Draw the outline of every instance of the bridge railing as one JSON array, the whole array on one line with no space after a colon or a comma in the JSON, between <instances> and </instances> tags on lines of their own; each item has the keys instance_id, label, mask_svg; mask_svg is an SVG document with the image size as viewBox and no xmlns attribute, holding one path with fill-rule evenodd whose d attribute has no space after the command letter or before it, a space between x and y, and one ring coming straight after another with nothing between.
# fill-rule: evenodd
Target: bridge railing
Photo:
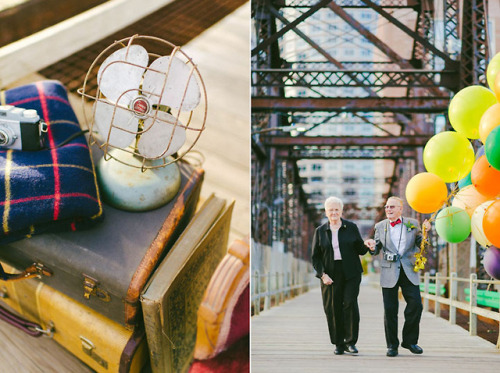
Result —
<instances>
[{"instance_id":1,"label":"bridge railing","mask_svg":"<svg viewBox=\"0 0 500 373\"><path fill-rule=\"evenodd\" d=\"M500 299L496 307L496 311L484 308L478 306L478 284L496 285L500 285L500 281L488 280L478 280L476 274L471 274L469 278L459 278L455 272L448 276L444 276L438 273L432 277L428 272L423 275L423 284L421 284L421 295L423 298L423 305L424 311L429 311L429 300L434 301L434 313L436 317L440 317L442 304L449 306L449 322L456 325L456 316L457 308L469 312L469 334L473 336L477 336L477 320L479 316L494 320L500 323L500 314L498 310L500 307ZM468 284L469 287L467 292L465 288L463 293L468 293L468 301L459 300L459 295L458 288ZM496 347L500 350L500 332ZM448 292L443 292L442 287L448 285ZM488 303L491 308L492 304ZM466 296L462 297L466 300Z\"/></svg>"}]
</instances>

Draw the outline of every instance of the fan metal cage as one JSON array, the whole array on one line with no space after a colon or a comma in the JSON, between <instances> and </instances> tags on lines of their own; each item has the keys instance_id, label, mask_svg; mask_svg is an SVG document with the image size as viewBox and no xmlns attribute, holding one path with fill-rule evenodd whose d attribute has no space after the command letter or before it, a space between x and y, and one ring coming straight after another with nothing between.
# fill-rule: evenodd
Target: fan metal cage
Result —
<instances>
[{"instance_id":1,"label":"fan metal cage","mask_svg":"<svg viewBox=\"0 0 500 373\"><path fill-rule=\"evenodd\" d=\"M199 70L192 60L180 47L160 38L141 35L135 35L115 42L101 52L92 63L78 92L82 97L84 118L89 127L90 145L96 144L103 152L104 160L112 158L121 163L144 170L166 166L181 159L194 147L205 127L207 115L207 96L205 86ZM117 71L121 71L144 70L137 87L127 87L112 99L104 94L101 88L109 71L110 78ZM147 50L148 63L144 64L127 60L137 45ZM192 84L199 88L199 102L195 105L185 105ZM185 84L179 84L174 67L180 60L184 66L182 68ZM175 108L164 104L163 100L168 90L170 97L175 96ZM119 75L115 83L107 81L107 85L120 84L130 78L125 74ZM141 143L147 145L153 144L153 155L141 150ZM119 155L124 153L132 154L140 162L129 162L130 157ZM91 119L86 108L89 103L93 103ZM91 81L97 80L97 89L93 91ZM131 144L123 145L123 138L126 142L133 137ZM149 77L151 88L146 87L145 82ZM168 127L167 135L160 129ZM121 59L114 58L117 54L122 55ZM159 127L161 136L156 136ZM158 64L154 64L161 59L163 63ZM179 141L178 133L183 135Z\"/></svg>"}]
</instances>

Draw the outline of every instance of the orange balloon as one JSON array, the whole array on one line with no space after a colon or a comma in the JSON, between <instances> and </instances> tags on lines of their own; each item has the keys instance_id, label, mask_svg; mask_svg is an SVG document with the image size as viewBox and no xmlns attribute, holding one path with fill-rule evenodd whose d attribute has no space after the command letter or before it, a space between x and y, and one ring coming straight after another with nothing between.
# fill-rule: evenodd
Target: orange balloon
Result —
<instances>
[{"instance_id":1,"label":"orange balloon","mask_svg":"<svg viewBox=\"0 0 500 373\"><path fill-rule=\"evenodd\" d=\"M426 172L422 172L412 177L409 181L406 188L406 198L410 206L416 211L420 213L431 213L441 208L447 197L447 188L445 183L442 178L434 174Z\"/></svg>"},{"instance_id":2,"label":"orange balloon","mask_svg":"<svg viewBox=\"0 0 500 373\"><path fill-rule=\"evenodd\" d=\"M458 191L454 198L451 205L465 210L471 216L476 208L481 204L487 201L489 198L479 193L473 185L468 185Z\"/></svg>"},{"instance_id":3,"label":"orange balloon","mask_svg":"<svg viewBox=\"0 0 500 373\"><path fill-rule=\"evenodd\" d=\"M477 159L472 169L471 174L471 180L477 191L484 196L489 198L493 198L500 194L500 172L491 166L488 162L485 155L483 155Z\"/></svg>"},{"instance_id":4,"label":"orange balloon","mask_svg":"<svg viewBox=\"0 0 500 373\"><path fill-rule=\"evenodd\" d=\"M483 230L486 237L493 245L499 247L500 243L500 228L499 230L500 222L500 200L496 200L487 208L483 218Z\"/></svg>"},{"instance_id":5,"label":"orange balloon","mask_svg":"<svg viewBox=\"0 0 500 373\"><path fill-rule=\"evenodd\" d=\"M490 132L500 124L500 102L491 106L485 111L480 120L479 125L479 136L484 145Z\"/></svg>"}]
</instances>

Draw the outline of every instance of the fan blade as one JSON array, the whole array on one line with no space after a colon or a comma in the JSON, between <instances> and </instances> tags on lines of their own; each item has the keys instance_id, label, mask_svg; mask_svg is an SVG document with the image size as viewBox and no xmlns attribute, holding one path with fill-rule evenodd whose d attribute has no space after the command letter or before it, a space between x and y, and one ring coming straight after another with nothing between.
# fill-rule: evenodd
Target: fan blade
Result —
<instances>
[{"instance_id":1,"label":"fan blade","mask_svg":"<svg viewBox=\"0 0 500 373\"><path fill-rule=\"evenodd\" d=\"M170 56L164 56L155 60L145 74L143 85L143 92L147 94L153 94L151 99L175 109L180 109L182 111L191 111L200 103L200 90L194 72L191 75L191 67L174 56L169 70L169 66ZM149 69L151 69L163 72L161 73ZM160 100L156 99L161 95ZM183 100L185 90L186 92ZM165 88L163 89L165 83Z\"/></svg>"},{"instance_id":2,"label":"fan blade","mask_svg":"<svg viewBox=\"0 0 500 373\"><path fill-rule=\"evenodd\" d=\"M186 140L186 132L184 127L181 127L182 123L177 120L177 126L175 126L176 121L175 117L165 112L157 111L157 119L149 118L144 121L144 130L148 130L141 135L138 145L138 152L146 158L154 159L152 158L165 157L171 155L179 150Z\"/></svg>"},{"instance_id":3,"label":"fan blade","mask_svg":"<svg viewBox=\"0 0 500 373\"><path fill-rule=\"evenodd\" d=\"M115 52L108 57L106 59L100 67L97 75L99 87L102 93L111 101L126 106L135 95L137 95L143 74L148 64L149 58L148 54L145 48L139 45L131 45Z\"/></svg>"},{"instance_id":4,"label":"fan blade","mask_svg":"<svg viewBox=\"0 0 500 373\"><path fill-rule=\"evenodd\" d=\"M103 102L97 101L96 103L94 121L101 136L104 142L108 142L110 145L121 148L127 147L134 141L138 127L138 121L134 114L126 109L115 105L108 104ZM123 129L134 132L134 133L127 132L121 129Z\"/></svg>"}]
</instances>

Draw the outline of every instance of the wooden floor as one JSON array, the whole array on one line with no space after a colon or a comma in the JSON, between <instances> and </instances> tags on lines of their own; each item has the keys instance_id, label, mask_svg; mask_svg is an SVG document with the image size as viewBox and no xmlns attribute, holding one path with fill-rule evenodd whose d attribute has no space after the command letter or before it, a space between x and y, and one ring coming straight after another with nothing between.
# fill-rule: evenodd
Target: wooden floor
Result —
<instances>
[{"instance_id":1,"label":"wooden floor","mask_svg":"<svg viewBox=\"0 0 500 373\"><path fill-rule=\"evenodd\" d=\"M201 196L206 197L213 192L222 197L236 200L230 234L230 241L248 235L250 222L250 160L250 97L249 84L250 58L249 33L250 7L249 2L193 40L184 48L197 64L202 75L208 92L208 116L206 128L195 148L203 153L206 159L203 167L206 173ZM43 337L37 339L28 336L16 329L0 321L0 373L21 372L51 372L64 373L91 372L91 370L50 339ZM13 85L14 86L44 78L38 75L31 75ZM80 98L73 96L71 100L75 111L79 111L81 106Z\"/></svg>"},{"instance_id":2,"label":"wooden floor","mask_svg":"<svg viewBox=\"0 0 500 373\"><path fill-rule=\"evenodd\" d=\"M333 353L334 349L329 340L326 319L323 311L320 290L316 288L305 294L253 317L251 321L251 373L262 373L343 372L385 372L448 372L452 373L463 372L498 372L500 364L500 353L493 344L479 337L469 336L467 331L456 325L450 325L448 321L427 313L422 314L419 344L424 350L423 355L414 355L406 349L399 348L399 356L392 358L386 356L386 347L383 324L383 310L381 290L376 285L361 285L359 300L361 318L359 340L357 344L359 355L348 354L337 356ZM401 303L399 313L399 338L401 338L404 304Z\"/></svg>"}]
</instances>

